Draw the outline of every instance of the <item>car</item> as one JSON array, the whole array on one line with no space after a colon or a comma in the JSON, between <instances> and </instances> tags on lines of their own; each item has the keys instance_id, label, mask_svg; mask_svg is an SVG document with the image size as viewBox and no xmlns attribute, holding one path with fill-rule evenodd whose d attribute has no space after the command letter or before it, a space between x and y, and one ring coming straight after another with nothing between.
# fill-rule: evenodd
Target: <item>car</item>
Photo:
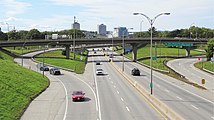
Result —
<instances>
[{"instance_id":1,"label":"car","mask_svg":"<svg viewBox=\"0 0 214 120\"><path fill-rule=\"evenodd\" d=\"M48 66L41 66L40 69L40 71L49 71L49 70Z\"/></svg>"},{"instance_id":2,"label":"car","mask_svg":"<svg viewBox=\"0 0 214 120\"><path fill-rule=\"evenodd\" d=\"M96 75L103 75L104 73L103 74L103 69L99 68L96 70Z\"/></svg>"},{"instance_id":3,"label":"car","mask_svg":"<svg viewBox=\"0 0 214 120\"><path fill-rule=\"evenodd\" d=\"M132 68L131 74L135 76L140 76L140 70L138 68L134 68L133 70Z\"/></svg>"},{"instance_id":4,"label":"car","mask_svg":"<svg viewBox=\"0 0 214 120\"><path fill-rule=\"evenodd\" d=\"M109 58L113 58L113 54L111 54L110 53Z\"/></svg>"},{"instance_id":5,"label":"car","mask_svg":"<svg viewBox=\"0 0 214 120\"><path fill-rule=\"evenodd\" d=\"M101 63L100 62L96 62L96 65L101 65Z\"/></svg>"},{"instance_id":6,"label":"car","mask_svg":"<svg viewBox=\"0 0 214 120\"><path fill-rule=\"evenodd\" d=\"M72 100L75 101L84 101L85 99L85 95L84 97L85 93L83 91L79 90L75 90L74 92L73 90L72 96Z\"/></svg>"},{"instance_id":7,"label":"car","mask_svg":"<svg viewBox=\"0 0 214 120\"><path fill-rule=\"evenodd\" d=\"M54 67L50 69L50 74L56 75L60 75L61 73L59 68Z\"/></svg>"}]
</instances>

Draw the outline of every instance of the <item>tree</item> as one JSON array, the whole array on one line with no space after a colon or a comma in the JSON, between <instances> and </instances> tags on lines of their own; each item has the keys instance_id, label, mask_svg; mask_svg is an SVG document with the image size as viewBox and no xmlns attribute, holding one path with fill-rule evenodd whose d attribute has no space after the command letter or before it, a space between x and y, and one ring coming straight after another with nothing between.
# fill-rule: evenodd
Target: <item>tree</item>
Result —
<instances>
[{"instance_id":1,"label":"tree","mask_svg":"<svg viewBox=\"0 0 214 120\"><path fill-rule=\"evenodd\" d=\"M9 31L7 34L8 36L8 40L17 40L19 38L17 33L16 30L11 30L13 31Z\"/></svg>"},{"instance_id":2,"label":"tree","mask_svg":"<svg viewBox=\"0 0 214 120\"><path fill-rule=\"evenodd\" d=\"M214 48L214 38L211 39L210 38L207 44L207 48L206 51L207 61L210 61L211 59L212 56L213 58Z\"/></svg>"},{"instance_id":3,"label":"tree","mask_svg":"<svg viewBox=\"0 0 214 120\"><path fill-rule=\"evenodd\" d=\"M152 35L153 37L157 37L158 33L159 32L157 32L155 27L152 27ZM150 31L151 33L151 28L149 28L148 32L149 36L151 34Z\"/></svg>"},{"instance_id":4,"label":"tree","mask_svg":"<svg viewBox=\"0 0 214 120\"><path fill-rule=\"evenodd\" d=\"M1 30L0 33L0 40L3 41L7 41L8 39L8 38L7 34L2 32Z\"/></svg>"},{"instance_id":5,"label":"tree","mask_svg":"<svg viewBox=\"0 0 214 120\"><path fill-rule=\"evenodd\" d=\"M45 37L41 35L43 34L39 33L41 32L36 29L31 29L28 33L26 37L28 38L26 39L44 39Z\"/></svg>"}]
</instances>

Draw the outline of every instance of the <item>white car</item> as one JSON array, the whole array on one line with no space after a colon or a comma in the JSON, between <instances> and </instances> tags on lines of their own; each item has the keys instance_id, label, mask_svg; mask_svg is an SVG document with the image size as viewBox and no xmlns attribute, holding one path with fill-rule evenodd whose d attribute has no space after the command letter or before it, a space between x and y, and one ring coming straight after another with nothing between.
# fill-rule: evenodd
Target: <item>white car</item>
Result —
<instances>
[{"instance_id":1,"label":"white car","mask_svg":"<svg viewBox=\"0 0 214 120\"><path fill-rule=\"evenodd\" d=\"M103 69L98 68L96 71L96 75L103 75L104 73L103 74Z\"/></svg>"}]
</instances>

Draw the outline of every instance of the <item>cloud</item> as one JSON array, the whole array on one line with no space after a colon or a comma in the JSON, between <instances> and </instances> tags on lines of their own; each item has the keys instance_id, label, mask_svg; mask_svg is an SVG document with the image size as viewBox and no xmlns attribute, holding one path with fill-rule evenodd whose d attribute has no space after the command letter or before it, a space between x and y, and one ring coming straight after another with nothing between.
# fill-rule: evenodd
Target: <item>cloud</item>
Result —
<instances>
[{"instance_id":1,"label":"cloud","mask_svg":"<svg viewBox=\"0 0 214 120\"><path fill-rule=\"evenodd\" d=\"M5 6L6 13L5 11L6 16L10 16L9 17L24 13L26 9L26 8L31 6L31 4L24 2L19 2L15 0L1 0L1 4L2 4L4 8Z\"/></svg>"}]
</instances>

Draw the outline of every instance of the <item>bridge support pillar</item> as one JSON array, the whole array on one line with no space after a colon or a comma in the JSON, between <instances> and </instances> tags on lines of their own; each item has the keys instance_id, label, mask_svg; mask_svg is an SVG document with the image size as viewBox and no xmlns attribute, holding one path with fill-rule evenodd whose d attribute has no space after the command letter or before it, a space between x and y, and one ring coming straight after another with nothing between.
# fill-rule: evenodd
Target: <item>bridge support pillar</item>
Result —
<instances>
[{"instance_id":1,"label":"bridge support pillar","mask_svg":"<svg viewBox=\"0 0 214 120\"><path fill-rule=\"evenodd\" d=\"M70 57L70 45L66 45L65 47L67 48L65 48L66 54L66 59L69 59Z\"/></svg>"},{"instance_id":2,"label":"bridge support pillar","mask_svg":"<svg viewBox=\"0 0 214 120\"><path fill-rule=\"evenodd\" d=\"M190 57L190 53L191 47L187 46L189 47L185 47L186 52L186 56L189 57Z\"/></svg>"},{"instance_id":3,"label":"bridge support pillar","mask_svg":"<svg viewBox=\"0 0 214 120\"><path fill-rule=\"evenodd\" d=\"M139 44L131 44L133 49L132 52L132 60L135 61L137 60L137 45Z\"/></svg>"}]
</instances>

